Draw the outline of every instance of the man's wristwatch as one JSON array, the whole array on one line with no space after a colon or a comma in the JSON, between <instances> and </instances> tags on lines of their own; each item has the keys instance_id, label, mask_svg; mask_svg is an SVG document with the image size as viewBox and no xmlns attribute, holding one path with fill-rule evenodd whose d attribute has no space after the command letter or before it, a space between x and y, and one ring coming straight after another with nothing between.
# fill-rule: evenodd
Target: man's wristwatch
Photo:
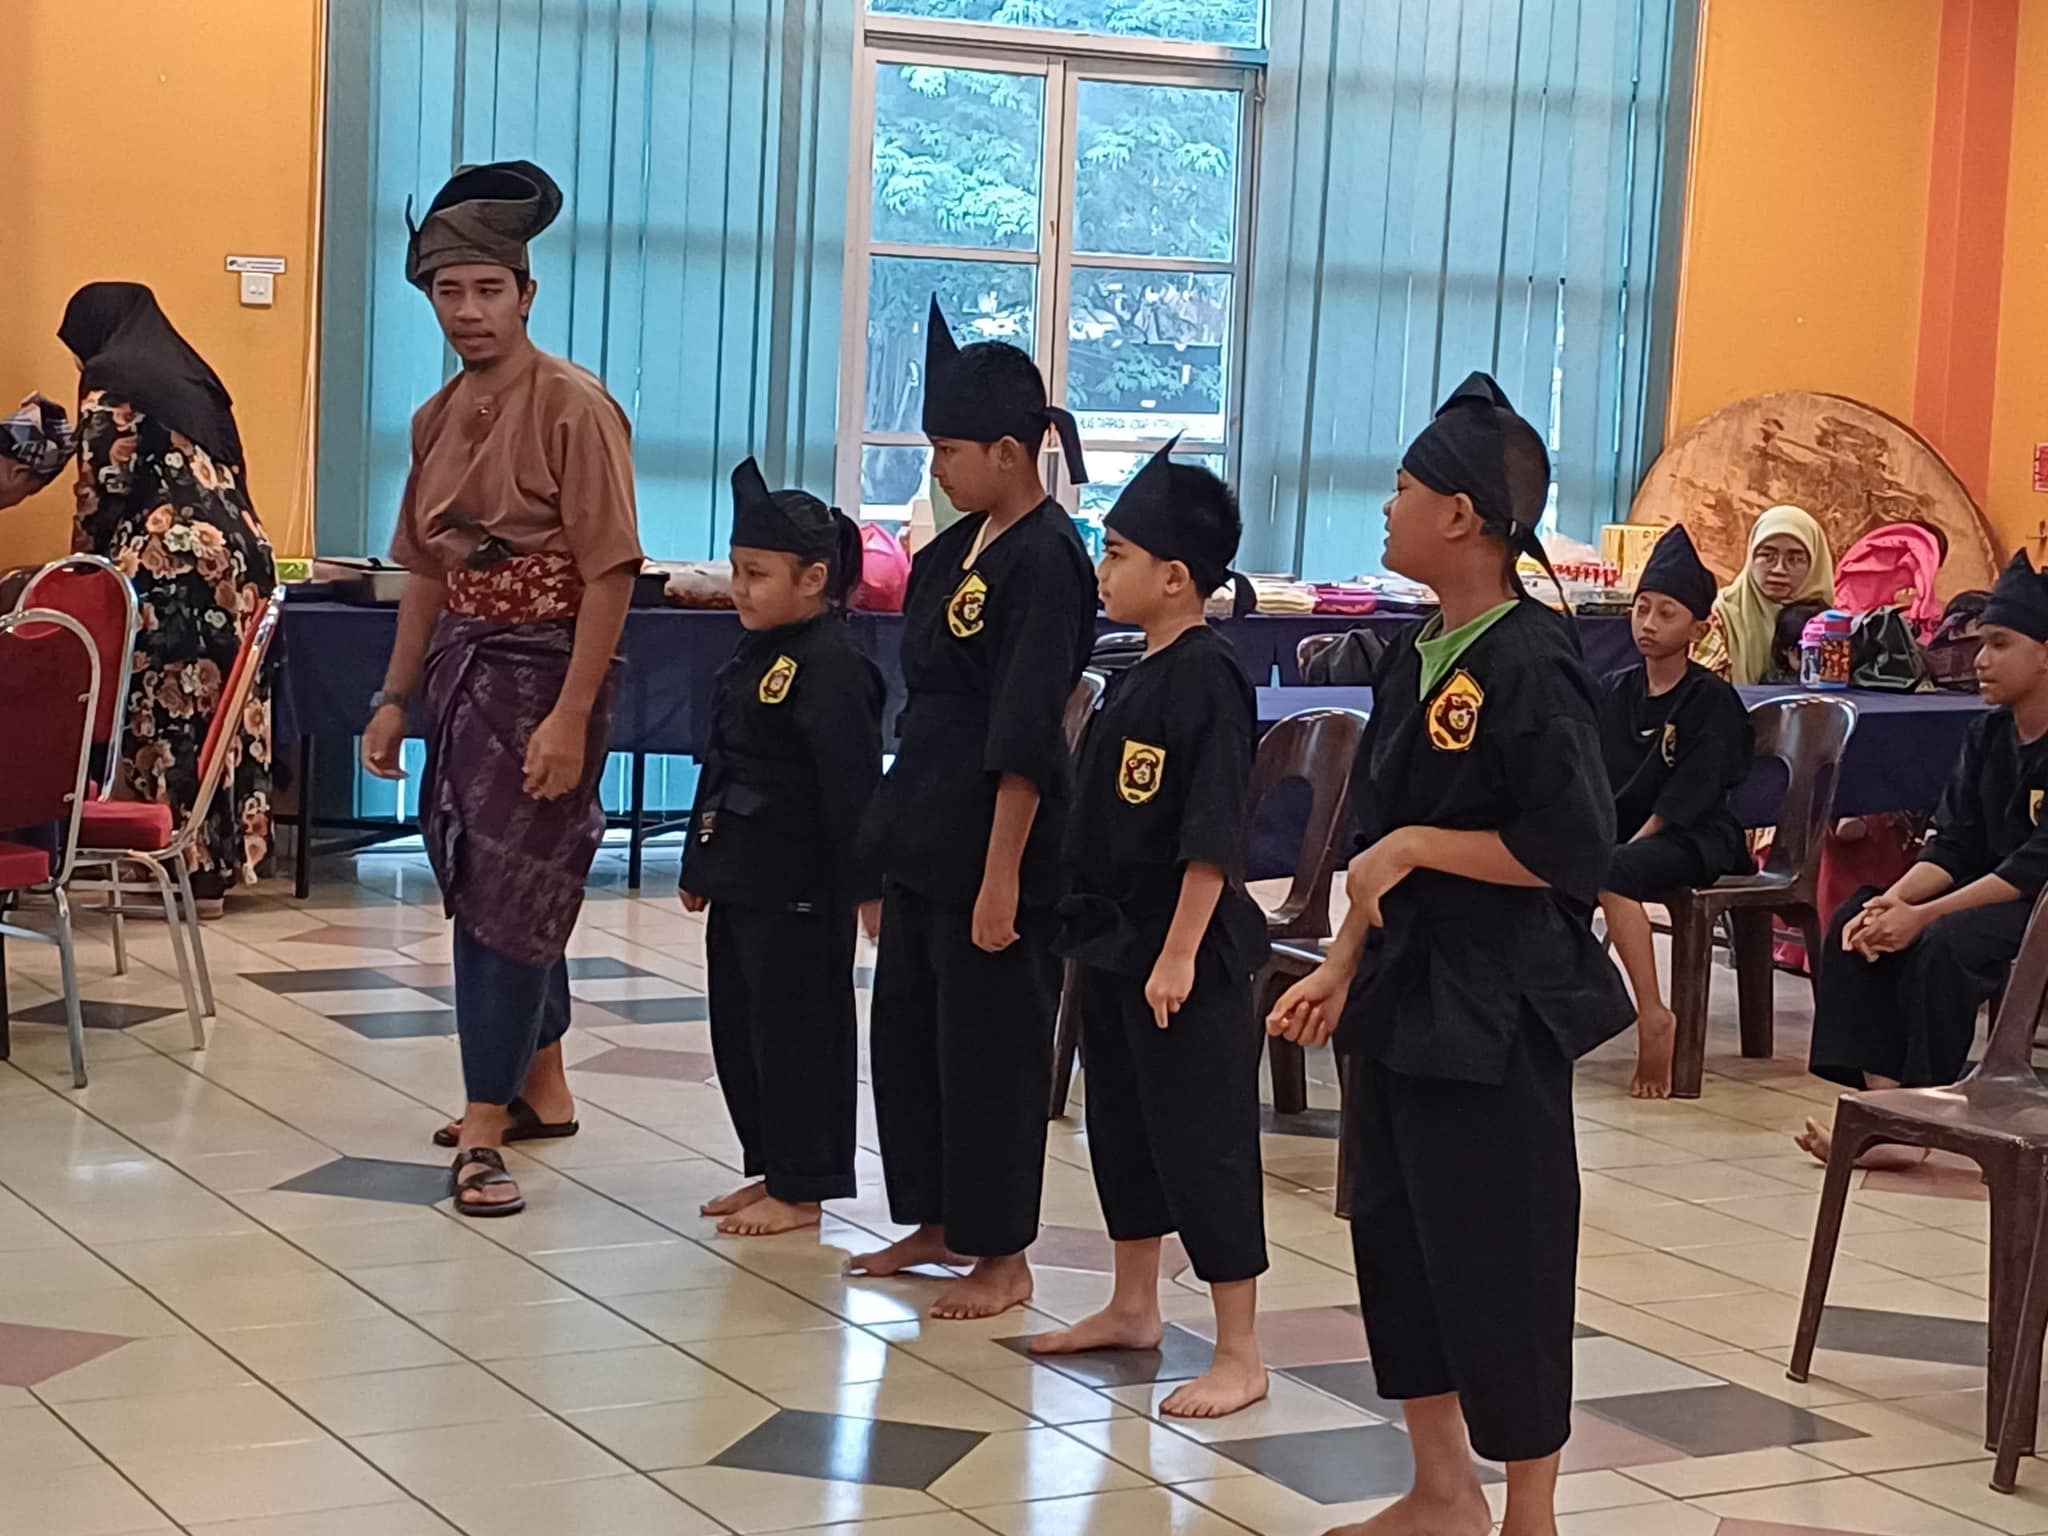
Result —
<instances>
[{"instance_id":1,"label":"man's wristwatch","mask_svg":"<svg viewBox=\"0 0 2048 1536\"><path fill-rule=\"evenodd\" d=\"M409 707L409 695L403 692L381 689L371 695L370 708L372 718L385 707L397 707L403 711Z\"/></svg>"}]
</instances>

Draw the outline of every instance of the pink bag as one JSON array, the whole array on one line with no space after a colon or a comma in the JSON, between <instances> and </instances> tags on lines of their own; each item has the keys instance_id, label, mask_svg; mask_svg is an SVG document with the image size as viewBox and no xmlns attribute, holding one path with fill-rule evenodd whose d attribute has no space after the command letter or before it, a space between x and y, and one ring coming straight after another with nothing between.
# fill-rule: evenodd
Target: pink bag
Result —
<instances>
[{"instance_id":1,"label":"pink bag","mask_svg":"<svg viewBox=\"0 0 2048 1536\"><path fill-rule=\"evenodd\" d=\"M859 611L899 613L903 610L911 566L910 556L896 536L884 526L870 522L861 525L862 552L862 577L851 597L851 606Z\"/></svg>"},{"instance_id":2,"label":"pink bag","mask_svg":"<svg viewBox=\"0 0 2048 1536\"><path fill-rule=\"evenodd\" d=\"M1900 523L1882 526L1861 538L1837 564L1834 593L1836 606L1858 615L1889 607L1900 608L1921 645L1931 640L1940 622L1942 605L1936 595L1936 577L1943 557L1939 539L1932 530L1917 524Z\"/></svg>"}]
</instances>

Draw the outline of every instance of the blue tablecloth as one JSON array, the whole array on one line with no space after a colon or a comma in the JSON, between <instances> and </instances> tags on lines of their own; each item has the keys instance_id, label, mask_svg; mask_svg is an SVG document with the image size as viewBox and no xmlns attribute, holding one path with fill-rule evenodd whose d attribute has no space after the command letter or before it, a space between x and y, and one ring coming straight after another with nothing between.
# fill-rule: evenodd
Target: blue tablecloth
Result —
<instances>
[{"instance_id":1,"label":"blue tablecloth","mask_svg":"<svg viewBox=\"0 0 2048 1536\"><path fill-rule=\"evenodd\" d=\"M1853 690L1824 696L1846 699L1856 707L1859 719L1845 755L1835 808L1839 815L1871 815L1891 812L1930 813L1938 800L1970 724L1986 707L1976 695L1943 692L1907 694ZM1370 712L1372 691L1364 687L1265 687L1257 690L1261 730L1290 714L1314 708L1342 708ZM1774 826L1785 783L1785 769L1774 759L1759 760L1734 804L1746 827ZM1738 690L1750 707L1797 691L1761 685Z\"/></svg>"}]
</instances>

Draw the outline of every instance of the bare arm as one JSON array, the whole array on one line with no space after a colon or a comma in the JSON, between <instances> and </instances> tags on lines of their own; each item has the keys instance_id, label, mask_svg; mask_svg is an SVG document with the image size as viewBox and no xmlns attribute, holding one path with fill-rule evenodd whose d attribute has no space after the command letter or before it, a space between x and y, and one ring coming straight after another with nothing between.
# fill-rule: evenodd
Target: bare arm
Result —
<instances>
[{"instance_id":1,"label":"bare arm","mask_svg":"<svg viewBox=\"0 0 2048 1536\"><path fill-rule=\"evenodd\" d=\"M445 585L437 576L410 573L401 596L397 634L385 674L384 692L402 698L409 696L418 685L430 636L445 603ZM404 706L390 701L379 708L365 727L361 748L364 765L373 776L395 780L405 777L399 763L406 723Z\"/></svg>"},{"instance_id":2,"label":"bare arm","mask_svg":"<svg viewBox=\"0 0 2048 1536\"><path fill-rule=\"evenodd\" d=\"M1158 1027L1164 1029L1194 988L1198 950L1226 883L1220 867L1193 859L1185 866L1177 906L1161 951L1143 990Z\"/></svg>"},{"instance_id":3,"label":"bare arm","mask_svg":"<svg viewBox=\"0 0 2048 1536\"><path fill-rule=\"evenodd\" d=\"M1635 842L1650 839L1665 830L1666 822L1661 816L1652 814L1629 841Z\"/></svg>"},{"instance_id":4,"label":"bare arm","mask_svg":"<svg viewBox=\"0 0 2048 1536\"><path fill-rule=\"evenodd\" d=\"M983 878L973 913L972 936L976 946L993 953L1016 943L1015 923L1019 899L1022 857L1042 798L1032 780L1007 772L1000 777Z\"/></svg>"},{"instance_id":5,"label":"bare arm","mask_svg":"<svg viewBox=\"0 0 2048 1536\"><path fill-rule=\"evenodd\" d=\"M1954 890L1954 877L1938 865L1924 861L1913 864L1884 894L1892 900L1910 905L1923 905ZM2018 899L2020 892L1997 876L1987 876L1956 892L1956 897L1985 885L1995 885L2000 894L1953 905L1943 902L1945 910L1966 910L1971 907Z\"/></svg>"},{"instance_id":6,"label":"bare arm","mask_svg":"<svg viewBox=\"0 0 2048 1536\"><path fill-rule=\"evenodd\" d=\"M578 721L587 722L617 650L633 592L635 567L621 566L587 584L577 618L570 665L555 711L563 712Z\"/></svg>"}]
</instances>

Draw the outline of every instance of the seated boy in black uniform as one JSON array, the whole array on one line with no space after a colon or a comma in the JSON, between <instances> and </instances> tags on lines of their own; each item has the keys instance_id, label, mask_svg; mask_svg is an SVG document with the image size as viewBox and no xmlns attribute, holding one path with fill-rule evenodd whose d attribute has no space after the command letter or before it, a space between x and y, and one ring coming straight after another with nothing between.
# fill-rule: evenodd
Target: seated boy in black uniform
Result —
<instances>
[{"instance_id":1,"label":"seated boy in black uniform","mask_svg":"<svg viewBox=\"0 0 2048 1536\"><path fill-rule=\"evenodd\" d=\"M1506 1536L1551 1536L1559 1454L1570 1433L1579 1185L1571 1091L1574 1060L1624 1029L1632 1013L1618 973L1591 934L1591 916L1614 844L1613 802L1601 762L1595 698L1571 623L1526 596L1513 571L1518 552L1544 558L1536 534L1550 479L1543 440L1485 375L1472 375L1407 451L1388 511L1384 565L1436 590L1442 613L1393 641L1375 684L1373 712L1353 775L1353 803L1366 846L1347 872L1348 912L1323 966L1281 996L1267 1029L1302 1043L1319 1043L1342 1021L1341 1048L1353 1056L1347 1114L1354 1253L1379 1394L1402 1403L1416 1467L1412 1493L1349 1536L1485 1536L1493 1522L1472 1455L1507 1464Z\"/></svg>"},{"instance_id":2,"label":"seated boy in black uniform","mask_svg":"<svg viewBox=\"0 0 2048 1536\"><path fill-rule=\"evenodd\" d=\"M733 472L732 594L745 635L717 676L712 725L678 883L686 910L709 911L707 944L710 1026L721 1087L743 1150L746 1186L702 1206L729 1235L765 1235L819 1224L822 1200L854 1196L857 1053L853 969L856 907L879 895L879 880L854 854L861 820L880 776L884 684L875 666L853 647L839 609L861 575L858 525L803 491L771 492L751 457Z\"/></svg>"},{"instance_id":3,"label":"seated boy in black uniform","mask_svg":"<svg viewBox=\"0 0 2048 1536\"><path fill-rule=\"evenodd\" d=\"M992 1317L1031 1298L1033 1284L1025 1251L1038 1235L1060 965L1052 949L1069 770L1062 718L1093 643L1097 592L1086 549L1065 510L1046 493L1038 458L1049 432L1058 432L1073 481L1086 481L1077 428L1070 414L1049 404L1041 375L1028 353L996 341L956 348L935 300L928 332L922 424L933 445L933 476L962 516L915 555L906 596L900 654L907 694L897 754L867 829L886 879L869 1037L878 1132L892 1219L916 1231L850 1263L855 1272L881 1276L932 1264L974 1263L933 1302L934 1318Z\"/></svg>"},{"instance_id":4,"label":"seated boy in black uniform","mask_svg":"<svg viewBox=\"0 0 2048 1536\"><path fill-rule=\"evenodd\" d=\"M2048 879L2048 832L2041 813L2048 794L2048 584L2020 551L2001 576L1983 612L1976 670L1982 697L1992 708L1973 723L1936 814L1934 834L1911 869L1883 893L1861 889L1837 911L1818 965L1818 995L1809 1064L1813 1074L1853 1089L1949 1085L1963 1074L1975 1038L1979 1008L2003 987L2034 903ZM1828 1129L1811 1120L1797 1144L1825 1162L1830 1149Z\"/></svg>"},{"instance_id":5,"label":"seated boy in black uniform","mask_svg":"<svg viewBox=\"0 0 2048 1536\"><path fill-rule=\"evenodd\" d=\"M1627 838L1614 852L1600 902L1615 950L1635 994L1638 1038L1633 1097L1660 1100L1671 1096L1675 1018L1661 994L1650 922L1643 903L1738 872L1748 864L1746 841L1728 803L1750 770L1754 742L1747 712L1734 688L1690 657L1693 646L1704 636L1717 588L1682 525L1660 538L1640 578L1631 611L1632 633L1644 665L1615 672L1601 683L1599 713L1603 756L1615 799L1617 834Z\"/></svg>"},{"instance_id":6,"label":"seated boy in black uniform","mask_svg":"<svg viewBox=\"0 0 2048 1536\"><path fill-rule=\"evenodd\" d=\"M1113 622L1145 631L1145 657L1114 677L1082 747L1062 863L1068 880L1059 950L1077 962L1091 1169L1115 1251L1115 1293L1106 1308L1071 1328L1033 1339L1034 1353L1158 1348L1163 1328L1158 1296L1161 1237L1178 1231L1197 1276L1210 1286L1217 1324L1215 1360L1207 1374L1174 1390L1161 1407L1167 1415L1208 1418L1229 1414L1265 1397L1268 1385L1255 1334L1257 1276L1266 1270L1258 1086L1260 1041L1250 981L1268 952L1264 917L1243 888L1246 804L1256 736L1256 698L1229 645L1206 625L1204 600L1229 578L1241 527L1231 491L1205 469L1171 463L1169 443L1131 479L1106 519L1106 549L1097 573L1104 611Z\"/></svg>"}]
</instances>

